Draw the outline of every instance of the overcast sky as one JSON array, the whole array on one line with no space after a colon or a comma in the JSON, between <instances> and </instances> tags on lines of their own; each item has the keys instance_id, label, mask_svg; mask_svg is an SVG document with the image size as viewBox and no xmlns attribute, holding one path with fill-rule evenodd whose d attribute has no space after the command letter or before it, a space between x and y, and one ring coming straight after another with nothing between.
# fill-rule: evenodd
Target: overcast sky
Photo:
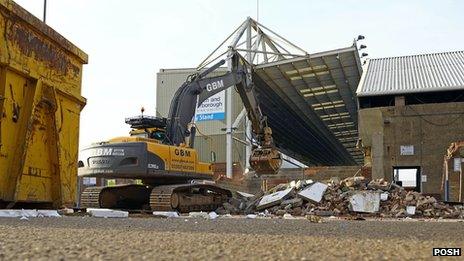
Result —
<instances>
[{"instance_id":1,"label":"overcast sky","mask_svg":"<svg viewBox=\"0 0 464 261\"><path fill-rule=\"evenodd\" d=\"M81 116L80 147L116 136L128 135L129 127L123 123L125 117L138 115L141 106L145 106L147 114L155 114L155 98L156 73L161 68L195 67L248 16L256 18L256 0L167 0L163 1L145 0L134 1L110 0L48 0L47 24L79 47L89 55L89 64L84 67L82 95L88 99ZM464 1L407 1L403 0L391 1L318 1L260 0L259 21L310 53L350 46L355 36L362 34L366 36L365 43L370 57L380 57L460 50L464 50ZM16 0L19 4L38 17L42 18L43 0Z\"/></svg>"}]
</instances>

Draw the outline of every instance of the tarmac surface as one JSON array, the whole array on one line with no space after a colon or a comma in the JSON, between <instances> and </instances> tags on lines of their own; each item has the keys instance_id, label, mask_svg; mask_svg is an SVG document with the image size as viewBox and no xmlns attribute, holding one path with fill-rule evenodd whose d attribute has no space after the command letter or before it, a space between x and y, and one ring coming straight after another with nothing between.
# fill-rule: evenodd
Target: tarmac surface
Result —
<instances>
[{"instance_id":1,"label":"tarmac surface","mask_svg":"<svg viewBox=\"0 0 464 261\"><path fill-rule=\"evenodd\" d=\"M432 259L432 248L437 247L464 247L464 222L456 221L425 221L417 220L383 221L369 220L363 221L327 220L323 223L312 223L305 219L295 219L291 220L275 219L220 218L213 220L206 220L199 218L178 218L164 219L149 217L114 219L88 217L67 216L59 218L31 218L24 220L17 218L0 218L0 260L50 260L96 259L101 260L138 260L142 259L155 260L280 260L352 259L377 260Z\"/></svg>"}]
</instances>

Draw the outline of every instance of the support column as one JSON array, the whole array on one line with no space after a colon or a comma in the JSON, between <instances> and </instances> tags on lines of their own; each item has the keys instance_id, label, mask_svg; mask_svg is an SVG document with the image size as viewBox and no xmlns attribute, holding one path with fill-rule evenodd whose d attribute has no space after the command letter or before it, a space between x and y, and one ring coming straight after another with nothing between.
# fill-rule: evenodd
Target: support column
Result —
<instances>
[{"instance_id":1,"label":"support column","mask_svg":"<svg viewBox=\"0 0 464 261\"><path fill-rule=\"evenodd\" d=\"M246 130L245 130L247 145L245 145L245 167L245 171L250 170L250 165L249 160L251 156L252 146L251 142L252 134L251 121L250 121L247 116L246 121Z\"/></svg>"},{"instance_id":2,"label":"support column","mask_svg":"<svg viewBox=\"0 0 464 261\"><path fill-rule=\"evenodd\" d=\"M233 152L232 147L233 149L232 118L233 109L232 100L232 90L235 88L228 88L226 91L226 177L228 178L232 178L233 168ZM228 60L227 64L229 72L231 69L232 65L230 60Z\"/></svg>"},{"instance_id":3,"label":"support column","mask_svg":"<svg viewBox=\"0 0 464 261\"><path fill-rule=\"evenodd\" d=\"M249 159L251 156L251 140L252 134L251 121L250 121L247 116L245 123L245 133L247 138L245 139L249 141L249 144L244 146L246 146L245 155L245 171L248 171L250 168ZM248 21L247 29L246 42L246 46L247 50L250 50L251 50L252 46L252 36L251 19L252 18L248 17L249 23ZM252 53L249 51L246 54L246 58L249 63L251 64L253 63L252 58ZM255 44L259 44L258 42ZM250 140L247 139L249 138Z\"/></svg>"}]
</instances>

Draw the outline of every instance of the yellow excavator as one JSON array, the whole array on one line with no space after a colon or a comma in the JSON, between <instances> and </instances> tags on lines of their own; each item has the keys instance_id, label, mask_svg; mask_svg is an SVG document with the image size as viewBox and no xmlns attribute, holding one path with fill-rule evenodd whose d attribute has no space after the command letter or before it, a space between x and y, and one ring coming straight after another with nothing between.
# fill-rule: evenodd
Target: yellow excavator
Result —
<instances>
[{"instance_id":1,"label":"yellow excavator","mask_svg":"<svg viewBox=\"0 0 464 261\"><path fill-rule=\"evenodd\" d=\"M87 188L81 193L80 208L97 207L124 209L147 209L163 211L177 211L181 212L214 210L220 206L231 196L231 192L207 181L212 179L212 164L199 161L194 145L196 130L195 125L191 123L196 107L200 106L206 99L228 88L235 86L243 102L252 125L254 144L249 162L254 171L259 175L266 174L274 174L280 169L282 162L280 154L274 146L271 129L267 125L266 117L262 115L254 88L251 67L239 53L234 52L226 58L231 60L232 69L222 76L207 77L214 71L225 64L226 60L222 60L203 72L189 76L187 80L176 92L171 103L168 118L142 116L127 118L126 123L132 127L129 137L121 137L94 144L81 152L78 173L79 177L118 178L142 180L142 184L134 184Z\"/></svg>"}]
</instances>

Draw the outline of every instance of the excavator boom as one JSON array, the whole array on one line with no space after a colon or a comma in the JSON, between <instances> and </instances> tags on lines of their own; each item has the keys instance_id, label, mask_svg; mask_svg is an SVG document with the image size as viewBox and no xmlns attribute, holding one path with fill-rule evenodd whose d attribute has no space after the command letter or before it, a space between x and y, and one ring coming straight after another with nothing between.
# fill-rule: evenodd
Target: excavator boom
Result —
<instances>
[{"instance_id":1,"label":"excavator boom","mask_svg":"<svg viewBox=\"0 0 464 261\"><path fill-rule=\"evenodd\" d=\"M166 143L177 146L182 144L186 144L186 138L190 136L190 141L194 140L194 135L195 131L194 127L188 130L188 126L194 116L195 110L195 106L199 106L208 98L218 93L234 86L239 94L246 109L248 118L252 124L252 129L255 145L250 158L250 165L257 174L274 174L279 170L282 162L280 154L276 149L272 139L272 131L267 125L267 120L260 110L259 103L254 88L251 65L246 62L237 52L234 52L227 58L231 60L231 71L220 76L212 77L208 77L209 74L225 64L225 60L220 61L204 72L199 74L194 75L181 86L176 93L171 104L167 121L166 136ZM193 141L188 145L193 148Z\"/></svg>"}]
</instances>

